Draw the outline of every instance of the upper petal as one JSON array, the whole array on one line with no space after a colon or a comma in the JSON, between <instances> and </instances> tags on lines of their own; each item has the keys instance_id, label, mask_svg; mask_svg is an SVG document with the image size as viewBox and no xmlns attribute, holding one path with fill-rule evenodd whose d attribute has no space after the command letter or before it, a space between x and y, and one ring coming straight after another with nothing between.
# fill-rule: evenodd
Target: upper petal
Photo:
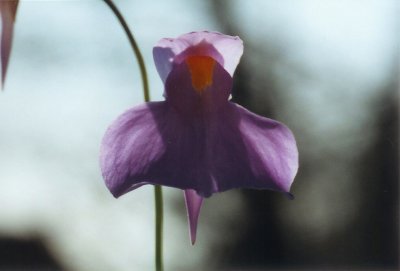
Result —
<instances>
[{"instance_id":1,"label":"upper petal","mask_svg":"<svg viewBox=\"0 0 400 271\"><path fill-rule=\"evenodd\" d=\"M171 70L174 63L179 63L183 61L186 56L193 55L200 55L212 57L216 61L232 76L239 62L240 58L243 53L243 43L240 38L226 35L216 32L203 31L201 32L193 32L182 35L174 39L168 38L161 39L153 49L153 55L156 67L164 83Z\"/></svg>"},{"instance_id":2,"label":"upper petal","mask_svg":"<svg viewBox=\"0 0 400 271\"><path fill-rule=\"evenodd\" d=\"M200 115L206 112L214 111L228 103L228 98L231 92L233 79L223 68L219 63L215 63L213 68L211 84L201 91L196 90L192 80L191 73L188 65L184 62L177 64L175 64L165 84L166 98L174 108L176 108L183 117L193 117L193 115Z\"/></svg>"}]
</instances>

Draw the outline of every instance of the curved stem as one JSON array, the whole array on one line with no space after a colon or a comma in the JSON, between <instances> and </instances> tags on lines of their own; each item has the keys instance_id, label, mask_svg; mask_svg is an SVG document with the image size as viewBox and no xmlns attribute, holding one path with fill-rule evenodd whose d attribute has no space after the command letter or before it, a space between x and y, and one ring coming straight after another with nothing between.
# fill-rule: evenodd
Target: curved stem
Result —
<instances>
[{"instance_id":1,"label":"curved stem","mask_svg":"<svg viewBox=\"0 0 400 271\"><path fill-rule=\"evenodd\" d=\"M161 186L157 185L155 187L155 228L155 259L156 271L163 271L163 201L162 190ZM150 101L149 89L148 84L147 74L143 58L139 48L125 20L122 15L112 1L113 0L103 0L110 8L118 19L126 34L128 38L135 55L138 62L141 74L143 85L143 89L145 103Z\"/></svg>"},{"instance_id":2,"label":"curved stem","mask_svg":"<svg viewBox=\"0 0 400 271\"><path fill-rule=\"evenodd\" d=\"M143 89L145 103L150 101L149 89L148 84L147 74L143 58L139 48L124 18L115 5L112 1L113 0L104 0L104 1L110 8L118 19L126 34L128 38L135 55L137 59L141 74L143 85Z\"/></svg>"}]
</instances>

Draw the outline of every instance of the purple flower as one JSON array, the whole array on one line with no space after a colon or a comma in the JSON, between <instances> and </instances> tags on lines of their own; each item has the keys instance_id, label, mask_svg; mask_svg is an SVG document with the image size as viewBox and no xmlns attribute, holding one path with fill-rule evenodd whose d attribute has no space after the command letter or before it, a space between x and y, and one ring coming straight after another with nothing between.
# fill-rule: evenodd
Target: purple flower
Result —
<instances>
[{"instance_id":1,"label":"purple flower","mask_svg":"<svg viewBox=\"0 0 400 271\"><path fill-rule=\"evenodd\" d=\"M4 83L10 54L13 34L14 23L18 4L19 0L9 0L5 1L0 1L0 13L2 21L1 40L1 70L2 72L1 77L1 81L3 85Z\"/></svg>"},{"instance_id":2,"label":"purple flower","mask_svg":"<svg viewBox=\"0 0 400 271\"><path fill-rule=\"evenodd\" d=\"M240 38L205 31L185 34L175 39L163 39L154 47L153 54L157 69L165 85L165 101L146 103L130 109L120 116L108 129L103 140L101 150L101 168L107 186L114 196L118 197L145 184L157 184L184 189L192 243L195 241L197 222L201 205L204 197L233 188L244 188L267 189L288 193L298 168L298 153L294 137L290 130L279 122L259 116L228 100L232 86L232 77L243 51L243 44Z\"/></svg>"}]
</instances>

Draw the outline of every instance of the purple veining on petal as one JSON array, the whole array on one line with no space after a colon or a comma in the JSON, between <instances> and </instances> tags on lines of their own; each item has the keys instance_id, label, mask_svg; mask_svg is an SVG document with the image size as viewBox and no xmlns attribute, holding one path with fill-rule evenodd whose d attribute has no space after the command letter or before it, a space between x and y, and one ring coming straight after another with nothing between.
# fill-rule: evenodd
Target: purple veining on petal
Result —
<instances>
[{"instance_id":1,"label":"purple veining on petal","mask_svg":"<svg viewBox=\"0 0 400 271\"><path fill-rule=\"evenodd\" d=\"M216 32L202 31L204 32L193 32L182 35L175 39L167 38L161 39L153 49L153 54L156 67L164 84L168 75L171 71L174 63L179 63L185 59L189 55L201 55L213 57L232 77L243 51L243 41L238 37L229 36Z\"/></svg>"},{"instance_id":2,"label":"purple veining on petal","mask_svg":"<svg viewBox=\"0 0 400 271\"><path fill-rule=\"evenodd\" d=\"M187 212L188 221L189 227L189 231L192 245L194 245L196 239L198 220L203 200L203 198L196 193L197 192L191 189L188 189L184 191L184 195Z\"/></svg>"}]
</instances>

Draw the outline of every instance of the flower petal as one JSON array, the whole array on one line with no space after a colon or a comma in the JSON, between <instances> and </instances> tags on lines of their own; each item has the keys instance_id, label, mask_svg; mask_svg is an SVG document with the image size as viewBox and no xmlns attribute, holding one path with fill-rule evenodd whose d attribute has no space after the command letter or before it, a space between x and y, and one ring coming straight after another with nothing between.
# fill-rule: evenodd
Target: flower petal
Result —
<instances>
[{"instance_id":1,"label":"flower petal","mask_svg":"<svg viewBox=\"0 0 400 271\"><path fill-rule=\"evenodd\" d=\"M113 195L117 197L144 184L148 183L149 180L134 177L142 175L149 167L152 161L160 157L164 151L164 144L154 118L164 113L167 109L165 102L154 102L144 104L133 108L127 111L118 118L108 129L102 141L100 155L100 161L102 173L107 186Z\"/></svg>"},{"instance_id":2,"label":"flower petal","mask_svg":"<svg viewBox=\"0 0 400 271\"><path fill-rule=\"evenodd\" d=\"M167 76L171 72L173 64L182 62L188 55L196 55L209 56L216 60L232 77L240 58L243 53L243 43L240 38L226 35L216 32L203 31L201 32L193 32L182 35L175 39L167 38L161 39L153 49L153 55L156 66L160 76L165 84Z\"/></svg>"},{"instance_id":3,"label":"flower petal","mask_svg":"<svg viewBox=\"0 0 400 271\"><path fill-rule=\"evenodd\" d=\"M289 193L290 187L298 168L298 153L294 137L288 128L278 122L258 116L233 103L228 102L220 107L214 112L206 112L200 115L186 116L177 110L167 102L148 103L129 110L117 119L108 130L103 140L101 152L101 164L103 176L110 191L117 197L144 184L158 184L183 189L194 189L200 197L208 197L212 194L234 188L248 188L269 189Z\"/></svg>"},{"instance_id":4,"label":"flower petal","mask_svg":"<svg viewBox=\"0 0 400 271\"><path fill-rule=\"evenodd\" d=\"M203 200L203 199L200 195L199 197L195 191L191 189L184 190L184 194L185 200L188 220L190 235L192 245L194 245L196 238L198 220Z\"/></svg>"},{"instance_id":5,"label":"flower petal","mask_svg":"<svg viewBox=\"0 0 400 271\"><path fill-rule=\"evenodd\" d=\"M153 102L132 108L120 116L108 129L102 142L100 158L102 173L107 186L114 196L118 197L145 184L158 184L183 189L198 189L202 182L209 184L206 166L204 164L205 132L203 122L186 118L171 106L169 102Z\"/></svg>"},{"instance_id":6,"label":"flower petal","mask_svg":"<svg viewBox=\"0 0 400 271\"><path fill-rule=\"evenodd\" d=\"M214 65L211 85L200 92L196 90L191 79L191 74L188 65L184 62L179 64L175 64L165 84L166 100L185 117L192 117L196 114L204 114L206 111L211 112L215 112L216 109L221 106L228 103L228 99L231 92L233 80L229 74L217 63Z\"/></svg>"},{"instance_id":7,"label":"flower petal","mask_svg":"<svg viewBox=\"0 0 400 271\"><path fill-rule=\"evenodd\" d=\"M211 120L207 123L207 162L212 178L215 183L214 190L209 192L220 192L234 188L246 188L267 189L284 192L289 195L290 187L298 170L298 151L294 137L290 130L284 125L276 121L259 116L251 112L236 104L229 102L227 107L219 113L218 118Z\"/></svg>"},{"instance_id":8,"label":"flower petal","mask_svg":"<svg viewBox=\"0 0 400 271\"><path fill-rule=\"evenodd\" d=\"M2 86L4 86L4 83L8 66L13 34L14 23L18 4L19 0L12 0L8 1L0 1L0 13L2 20L1 43L1 78Z\"/></svg>"}]
</instances>

